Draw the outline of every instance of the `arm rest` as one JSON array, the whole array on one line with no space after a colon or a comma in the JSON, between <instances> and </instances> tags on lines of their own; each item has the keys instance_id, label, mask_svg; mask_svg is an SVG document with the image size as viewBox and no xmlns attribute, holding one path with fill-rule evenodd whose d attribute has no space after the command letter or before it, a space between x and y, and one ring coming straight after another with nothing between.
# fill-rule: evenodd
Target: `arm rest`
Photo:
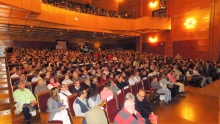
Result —
<instances>
[{"instance_id":1,"label":"arm rest","mask_svg":"<svg viewBox=\"0 0 220 124\"><path fill-rule=\"evenodd\" d=\"M41 123L45 124L49 123L48 122L49 113L47 112L40 112Z\"/></svg>"},{"instance_id":2,"label":"arm rest","mask_svg":"<svg viewBox=\"0 0 220 124\"><path fill-rule=\"evenodd\" d=\"M80 116L76 117L77 116L72 116L72 120L74 124L82 124L84 117Z\"/></svg>"}]
</instances>

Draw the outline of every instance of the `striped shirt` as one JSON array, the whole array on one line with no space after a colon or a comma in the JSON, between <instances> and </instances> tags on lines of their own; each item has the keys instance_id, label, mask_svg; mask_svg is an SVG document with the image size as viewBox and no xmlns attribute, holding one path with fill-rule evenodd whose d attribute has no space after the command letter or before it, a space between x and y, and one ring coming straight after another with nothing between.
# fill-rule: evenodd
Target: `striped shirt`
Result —
<instances>
[{"instance_id":1,"label":"striped shirt","mask_svg":"<svg viewBox=\"0 0 220 124\"><path fill-rule=\"evenodd\" d=\"M144 117L143 119L139 112L138 112L134 115L130 114L125 108L122 108L116 116L114 120L114 124L145 124L145 122Z\"/></svg>"}]
</instances>

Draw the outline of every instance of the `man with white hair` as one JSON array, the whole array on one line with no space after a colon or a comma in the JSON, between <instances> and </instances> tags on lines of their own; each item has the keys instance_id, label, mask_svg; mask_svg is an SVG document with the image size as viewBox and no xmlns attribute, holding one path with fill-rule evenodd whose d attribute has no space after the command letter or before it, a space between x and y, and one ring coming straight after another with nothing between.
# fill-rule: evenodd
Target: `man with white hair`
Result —
<instances>
[{"instance_id":1,"label":"man with white hair","mask_svg":"<svg viewBox=\"0 0 220 124\"><path fill-rule=\"evenodd\" d=\"M127 93L125 97L124 107L122 108L116 116L114 122L114 124L122 124L120 123L125 124L145 124L145 121L140 114L140 113L135 110L135 98L133 94L129 93Z\"/></svg>"}]
</instances>

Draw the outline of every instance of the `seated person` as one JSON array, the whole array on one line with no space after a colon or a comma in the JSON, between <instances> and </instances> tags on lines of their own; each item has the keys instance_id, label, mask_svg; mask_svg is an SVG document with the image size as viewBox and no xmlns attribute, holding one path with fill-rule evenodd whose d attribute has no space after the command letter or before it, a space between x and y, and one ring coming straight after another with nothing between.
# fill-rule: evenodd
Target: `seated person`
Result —
<instances>
[{"instance_id":1,"label":"seated person","mask_svg":"<svg viewBox=\"0 0 220 124\"><path fill-rule=\"evenodd\" d=\"M90 75L89 75L87 70L86 69L83 71L83 75L80 77L85 78L90 78Z\"/></svg>"},{"instance_id":2,"label":"seated person","mask_svg":"<svg viewBox=\"0 0 220 124\"><path fill-rule=\"evenodd\" d=\"M101 99L100 95L98 93L96 88L89 88L89 94L88 92L89 97L88 95L88 101L89 105L91 108L95 106L100 104L102 102Z\"/></svg>"},{"instance_id":3,"label":"seated person","mask_svg":"<svg viewBox=\"0 0 220 124\"><path fill-rule=\"evenodd\" d=\"M103 84L108 82L108 81L107 77L105 73L102 73L101 77L99 81L100 84Z\"/></svg>"},{"instance_id":4,"label":"seated person","mask_svg":"<svg viewBox=\"0 0 220 124\"><path fill-rule=\"evenodd\" d=\"M129 86L128 85L125 81L122 75L121 74L118 78L118 80L116 84L119 89L123 89L125 86Z\"/></svg>"},{"instance_id":5,"label":"seated person","mask_svg":"<svg viewBox=\"0 0 220 124\"><path fill-rule=\"evenodd\" d=\"M50 91L53 87L58 87L59 89L60 85L57 81L56 83L54 77L51 77L48 85L47 86Z\"/></svg>"},{"instance_id":6,"label":"seated person","mask_svg":"<svg viewBox=\"0 0 220 124\"><path fill-rule=\"evenodd\" d=\"M63 105L67 105L66 106L65 108L68 108L68 104L67 97L73 94L69 92L68 87L66 84L62 84L60 90L59 96L62 101L63 99Z\"/></svg>"},{"instance_id":7,"label":"seated person","mask_svg":"<svg viewBox=\"0 0 220 124\"><path fill-rule=\"evenodd\" d=\"M10 79L11 78L20 77L20 75L22 72L22 70L18 69L17 69L15 73L11 75Z\"/></svg>"},{"instance_id":8,"label":"seated person","mask_svg":"<svg viewBox=\"0 0 220 124\"><path fill-rule=\"evenodd\" d=\"M139 71L136 71L134 75L134 79L135 79L137 83L141 81L141 79L139 75Z\"/></svg>"},{"instance_id":9,"label":"seated person","mask_svg":"<svg viewBox=\"0 0 220 124\"><path fill-rule=\"evenodd\" d=\"M184 84L183 84L179 82L177 82L172 70L169 70L167 76L169 80L169 82L173 83L179 86L179 92L183 94L184 94Z\"/></svg>"},{"instance_id":10,"label":"seated person","mask_svg":"<svg viewBox=\"0 0 220 124\"><path fill-rule=\"evenodd\" d=\"M42 79L40 76L39 72L34 71L36 72L33 73L33 77L31 81L32 82L39 81L37 80Z\"/></svg>"},{"instance_id":11,"label":"seated person","mask_svg":"<svg viewBox=\"0 0 220 124\"><path fill-rule=\"evenodd\" d=\"M114 124L145 124L145 120L144 119L141 115L136 109L135 111L135 98L133 94L129 93L127 93L125 99L124 105L122 109L119 111L114 120Z\"/></svg>"},{"instance_id":12,"label":"seated person","mask_svg":"<svg viewBox=\"0 0 220 124\"><path fill-rule=\"evenodd\" d=\"M131 74L128 80L130 86L135 85L137 82L135 78L134 74Z\"/></svg>"},{"instance_id":13,"label":"seated person","mask_svg":"<svg viewBox=\"0 0 220 124\"><path fill-rule=\"evenodd\" d=\"M63 105L63 100L61 100L58 94L59 92L59 88L55 87L53 87L50 91L50 97L47 102L47 112L49 112L49 117L48 121L59 120L63 122L65 124L71 124L70 119L68 115L67 109L66 111L65 109L65 105Z\"/></svg>"},{"instance_id":14,"label":"seated person","mask_svg":"<svg viewBox=\"0 0 220 124\"><path fill-rule=\"evenodd\" d=\"M29 113L31 112L35 112L33 111L37 112L34 110L37 109L37 103L36 99L33 94L29 89L25 88L25 83L21 82L19 82L17 86L18 86L18 90L17 88L13 93L13 96L14 100L16 103L16 107L15 114L20 114L18 113L23 112L25 121L29 124L31 123L31 116L33 116ZM21 107L18 106L23 106ZM33 109L30 109L31 108Z\"/></svg>"},{"instance_id":15,"label":"seated person","mask_svg":"<svg viewBox=\"0 0 220 124\"><path fill-rule=\"evenodd\" d=\"M34 92L35 95L42 92L49 90L48 89L44 80L43 79L39 79L38 81L38 85L35 87Z\"/></svg>"},{"instance_id":16,"label":"seated person","mask_svg":"<svg viewBox=\"0 0 220 124\"><path fill-rule=\"evenodd\" d=\"M109 85L109 89L111 89L114 95L117 95L117 91L120 90L117 86L113 80L110 80L108 84Z\"/></svg>"},{"instance_id":17,"label":"seated person","mask_svg":"<svg viewBox=\"0 0 220 124\"><path fill-rule=\"evenodd\" d=\"M26 83L24 84L28 85L28 80L27 82L26 75L23 73L21 73L20 76L19 81L18 79L15 83L14 81L14 86L18 86L16 85L20 82ZM29 89L30 89L30 88L29 87Z\"/></svg>"},{"instance_id":18,"label":"seated person","mask_svg":"<svg viewBox=\"0 0 220 124\"><path fill-rule=\"evenodd\" d=\"M71 92L72 94L77 93L77 90L80 89L80 81L79 80L74 82L74 87Z\"/></svg>"},{"instance_id":19,"label":"seated person","mask_svg":"<svg viewBox=\"0 0 220 124\"><path fill-rule=\"evenodd\" d=\"M155 77L151 83L151 86L152 88L156 88L158 90L155 92L160 93L166 94L165 95L165 99L164 100L167 104L171 99L171 94L170 90L165 86L167 85L163 83L162 82L160 86L160 83L156 77Z\"/></svg>"},{"instance_id":20,"label":"seated person","mask_svg":"<svg viewBox=\"0 0 220 124\"><path fill-rule=\"evenodd\" d=\"M113 93L111 89L110 89L108 84L107 83L103 85L103 89L100 93L102 102L103 101L105 101L108 97L113 96Z\"/></svg>"},{"instance_id":21,"label":"seated person","mask_svg":"<svg viewBox=\"0 0 220 124\"><path fill-rule=\"evenodd\" d=\"M62 84L66 84L67 85L73 83L73 81L69 79L69 75L67 74L66 73L65 78L62 82Z\"/></svg>"},{"instance_id":22,"label":"seated person","mask_svg":"<svg viewBox=\"0 0 220 124\"><path fill-rule=\"evenodd\" d=\"M98 79L97 77L93 77L92 81L92 85L93 84L97 86L99 84Z\"/></svg>"},{"instance_id":23,"label":"seated person","mask_svg":"<svg viewBox=\"0 0 220 124\"><path fill-rule=\"evenodd\" d=\"M87 84L83 87L84 89L93 88L97 86L93 84L92 84L90 80L90 78L86 78L88 79L85 79L85 84Z\"/></svg>"},{"instance_id":24,"label":"seated person","mask_svg":"<svg viewBox=\"0 0 220 124\"><path fill-rule=\"evenodd\" d=\"M184 76L181 71L177 68L177 65L174 65L173 68L173 73L175 76L176 80L178 80L178 81L183 83L184 81L185 83L185 79Z\"/></svg>"},{"instance_id":25,"label":"seated person","mask_svg":"<svg viewBox=\"0 0 220 124\"><path fill-rule=\"evenodd\" d=\"M73 109L75 113L76 116L81 116L85 117L85 113L89 111L91 109L89 105L88 100L86 97L87 97L87 93L85 89L81 88L77 91L77 93L78 97L76 99L73 104ZM83 122L83 124L86 124L86 120L84 117Z\"/></svg>"},{"instance_id":26,"label":"seated person","mask_svg":"<svg viewBox=\"0 0 220 124\"><path fill-rule=\"evenodd\" d=\"M135 100L135 108L141 115L145 120L146 123L149 124L150 124L150 122L149 118L150 114L154 114L150 105L147 101L145 95L145 91L142 89L141 88L137 94L136 93Z\"/></svg>"},{"instance_id":27,"label":"seated person","mask_svg":"<svg viewBox=\"0 0 220 124\"><path fill-rule=\"evenodd\" d=\"M146 80L148 78L147 71L146 70L142 70L140 76L141 80Z\"/></svg>"},{"instance_id":28,"label":"seated person","mask_svg":"<svg viewBox=\"0 0 220 124\"><path fill-rule=\"evenodd\" d=\"M193 70L192 67L189 67L189 68L186 74L187 78L188 81L194 85L195 85L199 86L203 78L202 75L201 77L197 70L195 66Z\"/></svg>"}]
</instances>

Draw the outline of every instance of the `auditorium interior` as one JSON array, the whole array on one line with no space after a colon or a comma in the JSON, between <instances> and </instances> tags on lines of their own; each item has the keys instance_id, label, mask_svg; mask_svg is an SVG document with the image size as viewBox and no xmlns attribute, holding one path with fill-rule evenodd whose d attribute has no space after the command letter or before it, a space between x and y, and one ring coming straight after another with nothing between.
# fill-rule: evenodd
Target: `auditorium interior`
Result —
<instances>
[{"instance_id":1,"label":"auditorium interior","mask_svg":"<svg viewBox=\"0 0 220 124\"><path fill-rule=\"evenodd\" d=\"M101 100L103 90L114 83L120 89L112 97L101 101L101 103L96 105L103 109L104 116L108 124L116 124L117 118L125 107L120 108L125 102L126 93L132 93L136 98L141 88L145 93L144 98L150 106L154 114L150 113L149 117L143 117L146 124L220 124L220 119L220 34L220 0L0 0L0 124L66 124L63 120L48 120L51 116L51 112L48 112L48 99L53 98L52 91L48 90L48 85L52 85L53 89L63 87L63 83L67 76L71 80L72 84L65 84L71 92L77 81L79 81L82 88L87 86L86 80L90 79L95 88L96 92L101 95ZM92 120L87 119L87 114L85 117L77 116L74 106L78 92L65 97L69 106L66 110L71 123L76 124L82 124L86 118L87 124L92 124ZM25 88L35 97L36 102L23 103L20 114L17 113L19 103L15 97L15 91L21 89L24 82ZM35 94L35 88L39 85L39 80L43 81L45 86L47 85L47 90ZM36 105L35 115L28 119L24 112L24 105L30 112ZM172 99L167 100L167 94L159 92L161 88L171 93ZM120 78L122 77L127 86L120 87ZM160 82L164 75L170 85ZM137 75L140 79L132 84L132 79ZM59 86L54 86L51 82L51 78L57 82ZM152 86L156 79L160 88ZM72 80L75 74L79 76L78 80ZM174 85L178 87L179 91L174 93ZM86 91L90 92L91 84ZM23 82L22 74L26 76ZM98 81L93 84L95 78ZM172 75L175 81L169 76ZM121 124L125 123L121 119ZM38 79L33 81L34 77ZM135 100L135 109L137 104ZM118 103L122 101L122 105ZM180 91L182 87L184 90Z\"/></svg>"}]
</instances>

